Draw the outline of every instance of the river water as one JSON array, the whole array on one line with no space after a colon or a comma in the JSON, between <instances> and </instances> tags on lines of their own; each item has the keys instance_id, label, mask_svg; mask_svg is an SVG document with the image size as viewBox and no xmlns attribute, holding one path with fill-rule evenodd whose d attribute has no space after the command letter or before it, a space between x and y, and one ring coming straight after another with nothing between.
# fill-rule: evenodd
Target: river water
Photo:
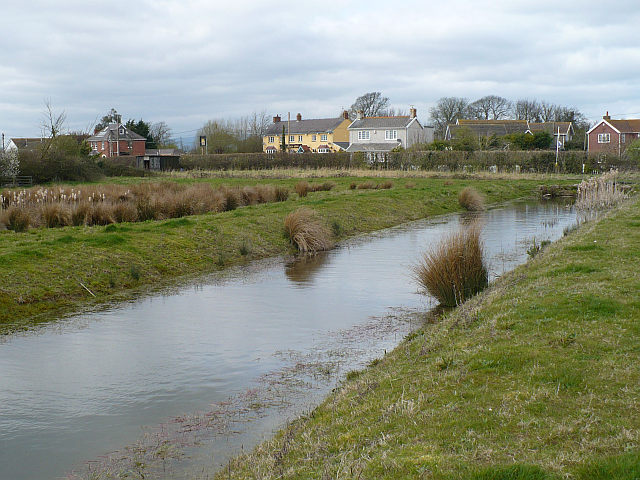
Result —
<instances>
[{"instance_id":1,"label":"river water","mask_svg":"<svg viewBox=\"0 0 640 480\"><path fill-rule=\"evenodd\" d=\"M63 479L73 471L83 478L88 470L114 472L132 468L138 458L148 463L145 477L202 478L243 448L250 448L282 425L287 418L314 406L348 370L359 368L397 344L434 302L418 291L410 270L426 249L470 219L464 215L449 215L397 227L347 241L331 252L292 265L282 258L260 261L173 291L151 296L102 311L53 322L34 331L0 338L0 480ZM480 214L491 279L525 261L531 243L558 239L565 228L578 222L572 207L558 203L523 202L511 204Z\"/></svg>"}]
</instances>

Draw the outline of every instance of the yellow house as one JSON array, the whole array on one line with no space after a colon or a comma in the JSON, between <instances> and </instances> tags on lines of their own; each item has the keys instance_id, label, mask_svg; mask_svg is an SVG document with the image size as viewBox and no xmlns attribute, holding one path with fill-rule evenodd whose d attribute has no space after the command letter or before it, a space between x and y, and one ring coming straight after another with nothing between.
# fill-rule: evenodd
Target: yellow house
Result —
<instances>
[{"instance_id":1,"label":"yellow house","mask_svg":"<svg viewBox=\"0 0 640 480\"><path fill-rule=\"evenodd\" d=\"M283 134L286 151L290 153L328 153L346 150L349 144L349 134L347 128L352 122L349 118L348 112L344 111L342 116L337 118L303 120L299 112L294 120L288 120L282 121L280 116L273 117L273 122L267 129L263 139L263 153L276 153L281 151Z\"/></svg>"}]
</instances>

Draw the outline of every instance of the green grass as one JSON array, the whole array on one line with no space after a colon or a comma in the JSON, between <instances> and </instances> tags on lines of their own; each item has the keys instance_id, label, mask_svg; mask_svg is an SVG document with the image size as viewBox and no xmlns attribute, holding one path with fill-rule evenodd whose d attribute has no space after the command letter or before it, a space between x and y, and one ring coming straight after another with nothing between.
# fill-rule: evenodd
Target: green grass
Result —
<instances>
[{"instance_id":1,"label":"green grass","mask_svg":"<svg viewBox=\"0 0 640 480\"><path fill-rule=\"evenodd\" d=\"M635 199L596 222L587 223L458 308L410 335L393 351L360 372L350 372L342 385L311 413L295 421L270 440L232 461L230 468L216 478L319 478L548 480L561 478L630 480L640 478L640 242L640 229L628 225L640 212L640 200Z\"/></svg>"},{"instance_id":2,"label":"green grass","mask_svg":"<svg viewBox=\"0 0 640 480\"><path fill-rule=\"evenodd\" d=\"M330 191L311 192L305 199L292 194L287 201L241 208L228 212L201 215L163 221L150 221L105 226L34 229L24 233L0 230L0 334L28 327L80 309L130 298L155 288L170 286L180 281L256 258L292 253L291 247L283 233L283 221L287 214L303 206L316 210L338 240L363 232L368 232L413 220L459 210L457 195L463 188L471 186L480 192L489 204L532 195L544 180L527 178L496 180L492 178L411 178L416 187L409 189L399 186L386 190L350 190L349 183L367 181L368 177L333 177L329 180L337 185ZM299 178L213 178L201 180L218 185L254 185L259 183L286 186L292 191ZM549 177L549 183L575 183L577 179ZM142 179L109 179L114 183L135 183ZM328 178L307 178L311 184L324 183ZM183 183L194 183L193 179L163 179ZM86 285L97 297L92 298L80 284ZM137 265L137 275L131 275L131 265Z\"/></svg>"}]
</instances>

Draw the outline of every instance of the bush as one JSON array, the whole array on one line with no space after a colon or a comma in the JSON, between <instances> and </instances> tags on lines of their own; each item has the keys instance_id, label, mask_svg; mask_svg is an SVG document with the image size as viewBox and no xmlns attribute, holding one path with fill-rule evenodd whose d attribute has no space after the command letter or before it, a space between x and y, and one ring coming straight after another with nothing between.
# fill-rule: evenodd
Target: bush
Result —
<instances>
[{"instance_id":1,"label":"bush","mask_svg":"<svg viewBox=\"0 0 640 480\"><path fill-rule=\"evenodd\" d=\"M5 211L2 216L2 222L6 225L7 229L12 230L16 232L25 232L29 227L31 223L31 219L29 213L23 209L18 207L11 207Z\"/></svg>"},{"instance_id":2,"label":"bush","mask_svg":"<svg viewBox=\"0 0 640 480\"><path fill-rule=\"evenodd\" d=\"M469 211L482 211L485 207L483 198L480 193L471 187L466 187L459 193L458 198L459 204L464 208Z\"/></svg>"},{"instance_id":3,"label":"bush","mask_svg":"<svg viewBox=\"0 0 640 480\"><path fill-rule=\"evenodd\" d=\"M309 183L305 181L300 181L302 182L298 182L295 186L296 193L297 193L299 197L306 197L309 191L310 191L310 187Z\"/></svg>"},{"instance_id":4,"label":"bush","mask_svg":"<svg viewBox=\"0 0 640 480\"><path fill-rule=\"evenodd\" d=\"M315 212L307 208L301 208L287 215L284 224L286 237L303 253L313 253L324 250L330 249L333 245L330 232L317 217Z\"/></svg>"},{"instance_id":5,"label":"bush","mask_svg":"<svg viewBox=\"0 0 640 480\"><path fill-rule=\"evenodd\" d=\"M462 229L448 236L433 250L424 254L422 261L414 269L415 278L421 286L444 306L456 306L485 288L488 284L488 272L483 260L483 246L480 236L480 228L474 225L466 229Z\"/></svg>"}]
</instances>

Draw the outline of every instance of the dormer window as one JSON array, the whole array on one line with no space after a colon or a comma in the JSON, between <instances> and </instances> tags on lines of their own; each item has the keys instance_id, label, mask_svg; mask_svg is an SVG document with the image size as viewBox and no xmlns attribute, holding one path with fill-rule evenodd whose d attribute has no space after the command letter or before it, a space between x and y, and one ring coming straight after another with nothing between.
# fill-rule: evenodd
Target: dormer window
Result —
<instances>
[{"instance_id":1,"label":"dormer window","mask_svg":"<svg viewBox=\"0 0 640 480\"><path fill-rule=\"evenodd\" d=\"M119 130L119 134L124 135L125 133L125 129L124 127L120 127Z\"/></svg>"}]
</instances>

